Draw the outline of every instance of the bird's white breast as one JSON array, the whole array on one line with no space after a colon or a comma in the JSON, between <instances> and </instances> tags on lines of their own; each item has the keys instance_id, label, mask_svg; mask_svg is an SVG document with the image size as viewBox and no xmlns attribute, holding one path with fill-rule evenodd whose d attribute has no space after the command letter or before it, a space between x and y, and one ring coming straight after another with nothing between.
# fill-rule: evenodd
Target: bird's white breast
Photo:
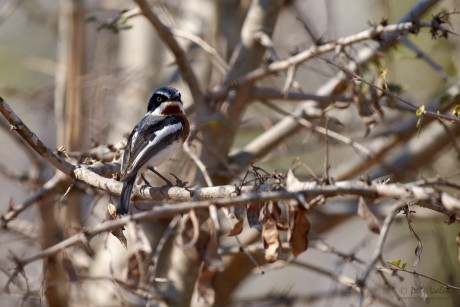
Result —
<instances>
[{"instance_id":1,"label":"bird's white breast","mask_svg":"<svg viewBox=\"0 0 460 307\"><path fill-rule=\"evenodd\" d=\"M144 149L140 152L136 158L133 163L133 167L137 165L140 161L140 157L144 156L149 149L156 146L165 146L161 142L163 138L167 137L169 135L174 133L182 128L182 124L179 123L163 127L162 129L155 132L155 138L146 145ZM149 160L149 164L157 166L168 160L173 154L181 145L180 139L162 148L160 148L156 154Z\"/></svg>"}]
</instances>

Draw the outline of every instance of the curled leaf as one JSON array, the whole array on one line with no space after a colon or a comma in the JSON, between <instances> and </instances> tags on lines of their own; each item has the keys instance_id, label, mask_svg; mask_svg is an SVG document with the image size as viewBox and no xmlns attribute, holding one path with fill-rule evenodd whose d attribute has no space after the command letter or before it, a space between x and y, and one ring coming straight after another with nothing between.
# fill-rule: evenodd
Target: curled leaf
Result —
<instances>
[{"instance_id":1,"label":"curled leaf","mask_svg":"<svg viewBox=\"0 0 460 307\"><path fill-rule=\"evenodd\" d=\"M310 223L303 211L299 210L294 210L294 223L290 240L291 250L294 257L296 257L306 250L308 247L309 240L308 239L308 235L310 228Z\"/></svg>"},{"instance_id":2,"label":"curled leaf","mask_svg":"<svg viewBox=\"0 0 460 307\"><path fill-rule=\"evenodd\" d=\"M243 228L244 220L241 220L236 223L227 235L228 236L233 236L238 235L242 232Z\"/></svg>"},{"instance_id":3,"label":"curled leaf","mask_svg":"<svg viewBox=\"0 0 460 307\"><path fill-rule=\"evenodd\" d=\"M276 222L271 214L268 210L265 210L265 214L264 219L262 230L262 235L264 242L265 254L265 258L267 262L274 262L278 259L279 251L281 244L279 234L276 224Z\"/></svg>"},{"instance_id":4,"label":"curled leaf","mask_svg":"<svg viewBox=\"0 0 460 307\"><path fill-rule=\"evenodd\" d=\"M228 236L233 236L237 235L241 233L243 229L244 220L247 214L247 210L245 206L238 206L234 208L233 213L235 217L237 220L237 222L233 227L228 234Z\"/></svg>"}]
</instances>

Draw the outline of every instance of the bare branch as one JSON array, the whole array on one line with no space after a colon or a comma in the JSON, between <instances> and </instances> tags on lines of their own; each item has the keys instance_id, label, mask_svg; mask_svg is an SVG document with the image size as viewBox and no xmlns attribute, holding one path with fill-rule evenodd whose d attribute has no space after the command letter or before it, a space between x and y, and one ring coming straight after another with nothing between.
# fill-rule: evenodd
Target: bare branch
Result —
<instances>
[{"instance_id":1,"label":"bare branch","mask_svg":"<svg viewBox=\"0 0 460 307\"><path fill-rule=\"evenodd\" d=\"M275 147L279 142L284 140L295 133L298 129L300 125L297 121L290 117L286 117L264 133L252 141L247 147L252 149L242 153L232 158L240 161L240 168L243 169L253 161L258 158L262 157L267 153L269 149ZM346 68L351 71L356 71L357 68L363 66L370 61L380 52L392 47L398 43L397 37L399 32L389 34L379 45L361 49L354 62ZM404 25L411 27L412 20L417 20L440 0L422 0L417 3L398 23ZM344 81L347 76L340 72L317 90L316 94L322 96L332 95L337 85ZM317 104L312 103L312 101L307 101L298 107L293 113L296 116L302 117L309 114L309 110L313 109ZM225 93L225 88L220 88L215 93L217 96ZM303 54L310 52L316 47L313 47L303 52ZM321 104L320 107L323 108L329 104ZM285 63L283 67L287 68L290 66ZM265 146L258 146L263 143ZM258 148L261 150L252 150ZM309 56L313 57L313 53ZM265 72L261 74L264 76Z\"/></svg>"},{"instance_id":2,"label":"bare branch","mask_svg":"<svg viewBox=\"0 0 460 307\"><path fill-rule=\"evenodd\" d=\"M157 31L158 34L163 41L169 48L176 58L177 64L181 72L185 82L187 83L189 87L195 102L201 102L203 97L198 80L189 62L185 53L182 49L172 33L168 27L164 25L158 17L153 11L145 0L135 0L141 10L143 15L147 18Z\"/></svg>"},{"instance_id":3,"label":"bare branch","mask_svg":"<svg viewBox=\"0 0 460 307\"><path fill-rule=\"evenodd\" d=\"M61 171L70 177L75 167L75 166L65 160L54 153L48 148L44 144L22 121L15 113L1 96L0 98L0 113L7 119L11 126L11 131L14 131L20 135L27 144L31 147L41 156L48 162L56 168Z\"/></svg>"},{"instance_id":4,"label":"bare branch","mask_svg":"<svg viewBox=\"0 0 460 307\"><path fill-rule=\"evenodd\" d=\"M396 215L401 209L401 208L407 204L407 201L398 202L392 206L387 215L382 226L381 230L375 251L362 276L358 282L359 286L362 290L360 294L360 306L362 306L364 302L364 291L366 284L368 278L370 274L375 268L377 262L382 259L383 244L384 244L392 223Z\"/></svg>"},{"instance_id":5,"label":"bare branch","mask_svg":"<svg viewBox=\"0 0 460 307\"><path fill-rule=\"evenodd\" d=\"M238 87L244 84L252 83L265 77L272 74L289 69L290 67L299 65L313 58L326 53L342 49L347 46L367 40L384 40L382 35L390 33L393 34L405 35L408 33L416 33L422 28L432 28L432 22L400 22L402 23L387 25L379 25L349 36L338 39L332 42L321 45L314 46L287 59L274 62L266 66L260 67L237 79L231 82L231 87ZM216 89L214 95L224 95L228 92L229 88L224 86Z\"/></svg>"}]
</instances>

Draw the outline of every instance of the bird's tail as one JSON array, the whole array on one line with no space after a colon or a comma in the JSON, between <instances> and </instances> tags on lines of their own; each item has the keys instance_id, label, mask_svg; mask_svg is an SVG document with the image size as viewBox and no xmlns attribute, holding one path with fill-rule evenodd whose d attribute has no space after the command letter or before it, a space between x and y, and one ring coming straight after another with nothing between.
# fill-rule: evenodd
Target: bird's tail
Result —
<instances>
[{"instance_id":1,"label":"bird's tail","mask_svg":"<svg viewBox=\"0 0 460 307\"><path fill-rule=\"evenodd\" d=\"M117 215L124 215L128 213L130 200L131 193L135 182L136 176L132 176L129 180L123 183L122 191L120 196L120 200L116 210Z\"/></svg>"}]
</instances>

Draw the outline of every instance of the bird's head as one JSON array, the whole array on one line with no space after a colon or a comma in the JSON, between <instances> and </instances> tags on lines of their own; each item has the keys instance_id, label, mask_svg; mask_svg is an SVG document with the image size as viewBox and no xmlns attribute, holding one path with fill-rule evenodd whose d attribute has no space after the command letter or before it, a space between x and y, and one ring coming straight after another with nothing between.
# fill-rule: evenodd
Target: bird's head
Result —
<instances>
[{"instance_id":1,"label":"bird's head","mask_svg":"<svg viewBox=\"0 0 460 307\"><path fill-rule=\"evenodd\" d=\"M176 89L172 87L162 87L155 90L150 98L147 110L149 112L160 113L164 113L168 107L172 107L176 108L178 107L182 110L182 105L181 96L180 92Z\"/></svg>"}]
</instances>

